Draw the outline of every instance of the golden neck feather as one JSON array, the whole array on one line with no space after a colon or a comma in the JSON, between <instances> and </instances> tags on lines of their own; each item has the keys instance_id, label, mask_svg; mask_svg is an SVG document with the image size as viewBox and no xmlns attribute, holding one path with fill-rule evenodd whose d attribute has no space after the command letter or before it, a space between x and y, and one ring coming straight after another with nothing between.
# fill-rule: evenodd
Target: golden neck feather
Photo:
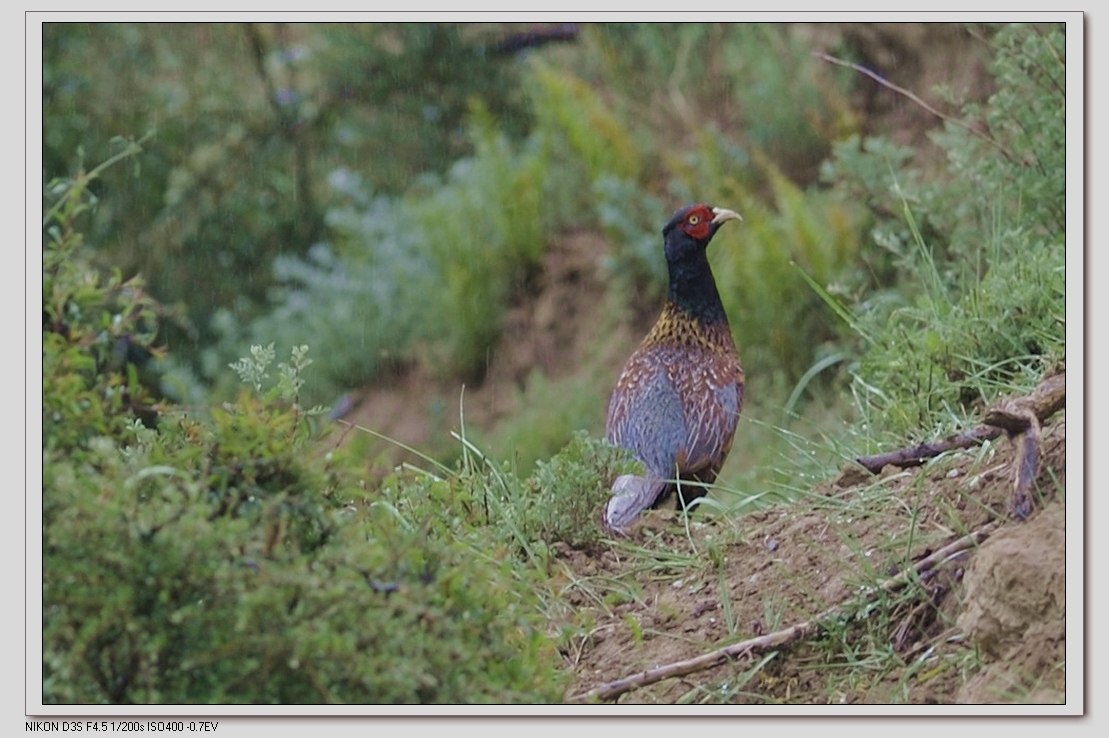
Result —
<instances>
[{"instance_id":1,"label":"golden neck feather","mask_svg":"<svg viewBox=\"0 0 1109 738\"><path fill-rule=\"evenodd\" d=\"M667 302L662 313L652 329L642 342L642 346L656 345L685 346L716 353L735 353L736 347L728 323L724 321L708 323L697 319L672 302Z\"/></svg>"}]
</instances>

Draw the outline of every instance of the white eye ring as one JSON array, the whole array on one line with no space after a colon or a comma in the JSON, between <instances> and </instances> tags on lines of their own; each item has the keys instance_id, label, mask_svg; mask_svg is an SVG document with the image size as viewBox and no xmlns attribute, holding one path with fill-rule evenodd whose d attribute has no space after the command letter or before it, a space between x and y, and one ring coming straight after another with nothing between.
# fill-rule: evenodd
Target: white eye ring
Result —
<instances>
[{"instance_id":1,"label":"white eye ring","mask_svg":"<svg viewBox=\"0 0 1109 738\"><path fill-rule=\"evenodd\" d=\"M700 217L697 215L690 215L687 222L691 225L697 225L700 221Z\"/></svg>"}]
</instances>

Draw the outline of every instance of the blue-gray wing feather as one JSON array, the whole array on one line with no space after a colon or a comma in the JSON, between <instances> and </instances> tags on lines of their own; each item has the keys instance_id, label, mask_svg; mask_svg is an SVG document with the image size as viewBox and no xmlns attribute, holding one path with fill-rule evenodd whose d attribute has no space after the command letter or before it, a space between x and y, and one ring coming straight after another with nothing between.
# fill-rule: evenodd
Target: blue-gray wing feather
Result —
<instances>
[{"instance_id":1,"label":"blue-gray wing feather","mask_svg":"<svg viewBox=\"0 0 1109 738\"><path fill-rule=\"evenodd\" d=\"M647 466L649 474L661 478L673 478L675 474L704 476L706 481L713 480L730 448L743 400L742 372L735 358L707 354L693 356L665 347L655 346L632 355L619 380L609 404L606 434L610 442L630 450Z\"/></svg>"}]
</instances>

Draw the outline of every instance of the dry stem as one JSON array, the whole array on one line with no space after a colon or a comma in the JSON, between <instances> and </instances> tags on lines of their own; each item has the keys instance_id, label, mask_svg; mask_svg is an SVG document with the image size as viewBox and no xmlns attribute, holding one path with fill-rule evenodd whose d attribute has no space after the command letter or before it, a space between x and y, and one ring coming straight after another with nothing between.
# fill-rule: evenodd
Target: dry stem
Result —
<instances>
[{"instance_id":1,"label":"dry stem","mask_svg":"<svg viewBox=\"0 0 1109 738\"><path fill-rule=\"evenodd\" d=\"M796 642L815 632L821 622L840 613L854 600L847 600L829 609L812 619L775 632L726 646L690 659L665 664L616 681L606 683L584 693L567 697L569 702L587 703L602 700L610 700L636 688L655 683L667 678L681 676L716 666L726 661ZM999 523L992 522L980 529L958 539L917 562L910 568L889 579L855 599L864 601L878 591L893 591L909 583L913 576L939 565L955 554L979 544L988 538Z\"/></svg>"}]
</instances>

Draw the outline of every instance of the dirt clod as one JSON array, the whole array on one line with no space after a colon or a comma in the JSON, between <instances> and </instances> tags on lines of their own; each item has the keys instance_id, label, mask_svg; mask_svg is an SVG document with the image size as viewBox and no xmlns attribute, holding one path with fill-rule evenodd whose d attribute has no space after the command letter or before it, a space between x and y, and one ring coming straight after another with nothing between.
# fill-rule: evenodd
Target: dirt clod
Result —
<instances>
[{"instance_id":1,"label":"dirt clod","mask_svg":"<svg viewBox=\"0 0 1109 738\"><path fill-rule=\"evenodd\" d=\"M960 702L1038 701L1042 698L1052 703L1065 686L1065 645L1066 629L1065 586L1065 504L1054 503L1025 524L1009 527L983 544L965 573L966 606L956 626L979 646L988 662L985 670L967 683L958 696Z\"/></svg>"}]
</instances>

